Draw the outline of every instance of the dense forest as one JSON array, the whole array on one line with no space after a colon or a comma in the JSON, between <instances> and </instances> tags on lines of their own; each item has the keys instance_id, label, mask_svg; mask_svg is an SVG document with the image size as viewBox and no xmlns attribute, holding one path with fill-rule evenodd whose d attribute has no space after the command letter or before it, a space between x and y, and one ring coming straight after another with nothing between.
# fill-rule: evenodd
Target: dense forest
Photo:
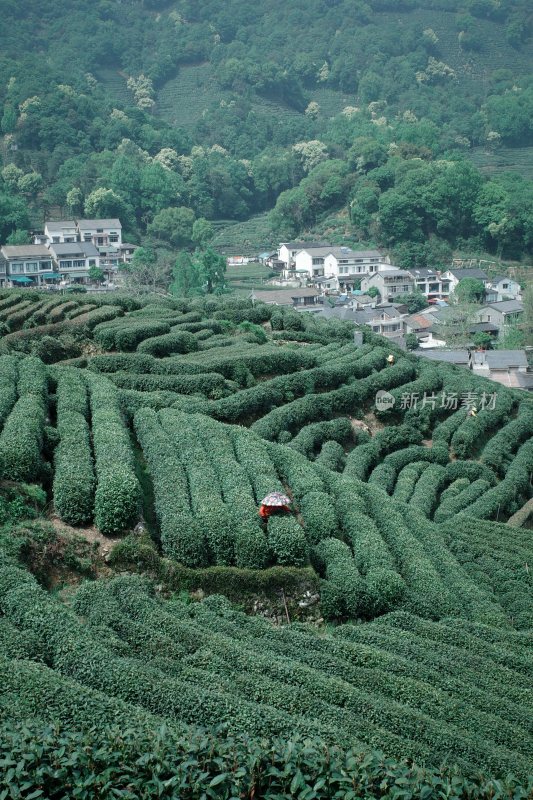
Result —
<instances>
[{"instance_id":1,"label":"dense forest","mask_svg":"<svg viewBox=\"0 0 533 800\"><path fill-rule=\"evenodd\" d=\"M210 233L202 221L241 220L271 209L270 225L277 236L293 236L309 230L326 214L338 209L344 215L349 238L393 248L399 263L437 264L448 259L452 248L484 250L520 260L533 249L533 194L528 177L518 173L485 175L469 160L474 149L490 152L533 145L533 82L528 71L531 60L531 17L526 0L418 0L354 2L330 0L284 3L272 0L254 6L241 2L96 2L65 0L59 10L41 0L27 2L23 18L15 1L3 0L3 44L0 59L0 105L3 165L0 188L0 241L25 242L26 232L52 215L120 216L130 240L148 235L177 249L201 243Z\"/></svg>"}]
</instances>

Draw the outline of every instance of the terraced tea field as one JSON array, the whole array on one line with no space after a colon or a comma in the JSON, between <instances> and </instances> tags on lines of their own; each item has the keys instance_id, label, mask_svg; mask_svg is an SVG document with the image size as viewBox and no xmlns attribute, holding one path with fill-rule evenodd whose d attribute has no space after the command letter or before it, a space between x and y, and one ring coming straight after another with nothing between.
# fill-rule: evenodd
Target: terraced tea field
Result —
<instances>
[{"instance_id":1,"label":"terraced tea field","mask_svg":"<svg viewBox=\"0 0 533 800\"><path fill-rule=\"evenodd\" d=\"M526 778L531 762L531 531L505 524L530 499L533 468L533 398L453 367L424 360L394 348L395 364L387 364L392 345L368 332L356 347L349 324L320 321L294 311L235 299L137 300L110 294L101 308L46 306L38 294L3 292L0 313L7 328L0 342L0 465L2 480L43 483L55 514L69 526L92 526L117 542L112 564L127 553L128 573L150 555L152 578L130 574L81 584L66 603L48 593L20 563L16 547L0 538L0 632L2 639L0 706L8 717L58 720L78 727L127 723L149 730L164 721L176 735L186 725L210 726L224 720L232 733L259 736L297 734L344 747L373 748L435 768L445 760L466 772ZM336 627L327 629L298 624L279 627L237 610L219 595L191 605L189 598L164 599L154 582L179 570L231 586L275 573L279 582L313 574L319 588L321 615ZM257 511L263 497L274 490L289 495L291 512L262 519ZM153 541L132 534L147 503L153 505ZM139 481L139 462L151 486Z\"/></svg>"}]
</instances>

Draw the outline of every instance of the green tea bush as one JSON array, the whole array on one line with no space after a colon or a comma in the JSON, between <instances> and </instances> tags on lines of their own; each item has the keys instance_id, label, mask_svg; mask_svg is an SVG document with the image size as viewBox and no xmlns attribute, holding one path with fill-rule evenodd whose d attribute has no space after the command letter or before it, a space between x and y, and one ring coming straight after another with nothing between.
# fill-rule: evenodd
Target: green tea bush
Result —
<instances>
[{"instance_id":1,"label":"green tea bush","mask_svg":"<svg viewBox=\"0 0 533 800\"><path fill-rule=\"evenodd\" d=\"M338 526L336 511L330 495L322 491L310 491L302 496L300 502L300 511L304 524L306 536L310 544L314 545L323 539L331 537L335 535Z\"/></svg>"},{"instance_id":2,"label":"green tea bush","mask_svg":"<svg viewBox=\"0 0 533 800\"><path fill-rule=\"evenodd\" d=\"M128 372L116 372L109 375L109 379L120 388L138 391L149 392L165 390L172 391L182 394L194 394L198 393L209 394L223 391L226 386L226 380L222 375L215 373L192 375L136 374Z\"/></svg>"},{"instance_id":3,"label":"green tea bush","mask_svg":"<svg viewBox=\"0 0 533 800\"><path fill-rule=\"evenodd\" d=\"M346 457L343 446L336 441L330 440L324 441L324 443L316 459L316 464L331 470L341 472L345 469Z\"/></svg>"},{"instance_id":4,"label":"green tea bush","mask_svg":"<svg viewBox=\"0 0 533 800\"><path fill-rule=\"evenodd\" d=\"M509 417L515 401L511 393L504 390L497 391L497 397L494 409L480 410L476 417L467 417L451 438L451 446L458 458L465 458L471 456L481 440L491 431L498 427Z\"/></svg>"},{"instance_id":5,"label":"green tea bush","mask_svg":"<svg viewBox=\"0 0 533 800\"><path fill-rule=\"evenodd\" d=\"M96 342L103 348L109 350L115 349L129 351L135 350L139 343L146 339L159 336L170 333L170 325L162 321L149 321L142 320L134 323L130 322L118 325L108 325L105 323L97 325L94 329L94 337Z\"/></svg>"},{"instance_id":6,"label":"green tea bush","mask_svg":"<svg viewBox=\"0 0 533 800\"><path fill-rule=\"evenodd\" d=\"M503 480L470 505L467 511L462 512L483 519L488 519L509 513L514 502L518 501L520 505L529 494L531 477L533 470L533 438L522 444L507 471Z\"/></svg>"},{"instance_id":7,"label":"green tea bush","mask_svg":"<svg viewBox=\"0 0 533 800\"><path fill-rule=\"evenodd\" d=\"M95 498L95 523L104 534L117 534L134 525L138 517L140 505L140 487L135 474L133 456L129 435L122 417L118 391L111 382L99 375L88 373L94 454L97 483Z\"/></svg>"},{"instance_id":8,"label":"green tea bush","mask_svg":"<svg viewBox=\"0 0 533 800\"><path fill-rule=\"evenodd\" d=\"M422 472L429 467L430 462L426 461L412 461L400 469L394 489L393 498L399 502L408 503L410 500L417 482Z\"/></svg>"},{"instance_id":9,"label":"green tea bush","mask_svg":"<svg viewBox=\"0 0 533 800\"><path fill-rule=\"evenodd\" d=\"M26 394L17 401L7 419L0 435L0 474L2 478L9 480L31 482L39 481L43 474L44 464L42 456L43 442L43 434L45 419L45 410L41 397L35 394Z\"/></svg>"},{"instance_id":10,"label":"green tea bush","mask_svg":"<svg viewBox=\"0 0 533 800\"><path fill-rule=\"evenodd\" d=\"M313 550L313 558L320 570L325 576L327 580L321 584L321 610L325 617L331 619L353 618L359 616L363 594L363 583L349 547L338 539L330 538L321 541Z\"/></svg>"},{"instance_id":11,"label":"green tea bush","mask_svg":"<svg viewBox=\"0 0 533 800\"><path fill-rule=\"evenodd\" d=\"M13 408L17 399L18 359L12 356L0 356L0 431Z\"/></svg>"},{"instance_id":12,"label":"green tea bush","mask_svg":"<svg viewBox=\"0 0 533 800\"><path fill-rule=\"evenodd\" d=\"M308 562L308 545L304 532L294 517L289 515L283 516L274 515L268 519L268 543L277 563L284 566L305 566Z\"/></svg>"},{"instance_id":13,"label":"green tea bush","mask_svg":"<svg viewBox=\"0 0 533 800\"><path fill-rule=\"evenodd\" d=\"M88 426L84 417L77 412L67 411L62 414L58 423L60 441L55 450L53 491L55 508L61 519L71 525L78 525L91 523L93 516L95 483Z\"/></svg>"},{"instance_id":14,"label":"green tea bush","mask_svg":"<svg viewBox=\"0 0 533 800\"><path fill-rule=\"evenodd\" d=\"M137 351L141 353L146 353L159 358L166 356L172 353L186 353L196 351L199 349L198 341L193 334L183 330L183 332L177 332L146 339L138 345Z\"/></svg>"},{"instance_id":15,"label":"green tea bush","mask_svg":"<svg viewBox=\"0 0 533 800\"><path fill-rule=\"evenodd\" d=\"M480 460L499 474L503 474L505 470L511 462L515 450L530 436L533 429L533 410L524 403L519 410L517 418L508 423L489 440L483 449Z\"/></svg>"},{"instance_id":16,"label":"green tea bush","mask_svg":"<svg viewBox=\"0 0 533 800\"><path fill-rule=\"evenodd\" d=\"M153 480L156 513L160 528L162 548L165 555L175 559L190 567L201 567L207 563L207 548L205 534L194 519L191 510L186 472L176 447L171 444L168 434L163 431L156 413L152 409L142 408L135 413L134 422L135 431Z\"/></svg>"},{"instance_id":17,"label":"green tea bush","mask_svg":"<svg viewBox=\"0 0 533 800\"><path fill-rule=\"evenodd\" d=\"M460 492L453 497L448 496L448 498L442 501L434 516L435 522L440 522L464 510L467 510L474 501L479 499L484 493L490 489L490 484L481 478L471 483Z\"/></svg>"},{"instance_id":18,"label":"green tea bush","mask_svg":"<svg viewBox=\"0 0 533 800\"><path fill-rule=\"evenodd\" d=\"M292 440L290 446L297 450L308 458L312 458L315 451L328 440L332 440L341 444L350 441L354 435L351 423L349 419L341 417L339 418L319 423L314 423L303 427Z\"/></svg>"}]
</instances>

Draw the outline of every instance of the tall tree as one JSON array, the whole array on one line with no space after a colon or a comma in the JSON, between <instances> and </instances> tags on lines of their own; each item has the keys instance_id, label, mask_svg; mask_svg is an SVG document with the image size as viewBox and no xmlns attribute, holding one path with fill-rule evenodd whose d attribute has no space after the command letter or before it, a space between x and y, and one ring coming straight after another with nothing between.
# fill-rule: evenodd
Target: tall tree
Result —
<instances>
[{"instance_id":1,"label":"tall tree","mask_svg":"<svg viewBox=\"0 0 533 800\"><path fill-rule=\"evenodd\" d=\"M224 289L225 285L226 260L224 256L218 254L209 246L205 251L199 254L197 258L197 262L201 277L205 285L208 294Z\"/></svg>"},{"instance_id":2,"label":"tall tree","mask_svg":"<svg viewBox=\"0 0 533 800\"><path fill-rule=\"evenodd\" d=\"M189 253L182 251L177 258L173 268L173 279L170 288L171 294L181 297L189 297L199 292L201 288L201 278L198 263L193 261Z\"/></svg>"}]
</instances>

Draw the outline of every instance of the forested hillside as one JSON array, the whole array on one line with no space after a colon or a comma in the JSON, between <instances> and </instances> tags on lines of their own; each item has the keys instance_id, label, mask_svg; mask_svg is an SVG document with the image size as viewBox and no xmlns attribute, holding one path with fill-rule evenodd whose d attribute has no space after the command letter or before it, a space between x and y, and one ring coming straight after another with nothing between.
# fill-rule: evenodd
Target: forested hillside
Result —
<instances>
[{"instance_id":1,"label":"forested hillside","mask_svg":"<svg viewBox=\"0 0 533 800\"><path fill-rule=\"evenodd\" d=\"M527 0L434 0L285 3L275 0L255 5L243 2L96 2L65 0L59 9L44 2L27 2L22 18L17 3L4 0L0 87L3 168L0 189L0 240L21 241L50 214L120 217L130 240L148 236L172 249L197 245L210 229L195 220L241 220L276 207L268 220L274 236L291 236L309 230L334 210L340 211L339 231L348 241L372 241L393 249L399 263L447 263L452 248L486 250L518 260L532 251L533 197L519 155L513 157L520 175L495 174L489 182L470 162L470 152L492 155L533 145L530 17Z\"/></svg>"}]
</instances>

